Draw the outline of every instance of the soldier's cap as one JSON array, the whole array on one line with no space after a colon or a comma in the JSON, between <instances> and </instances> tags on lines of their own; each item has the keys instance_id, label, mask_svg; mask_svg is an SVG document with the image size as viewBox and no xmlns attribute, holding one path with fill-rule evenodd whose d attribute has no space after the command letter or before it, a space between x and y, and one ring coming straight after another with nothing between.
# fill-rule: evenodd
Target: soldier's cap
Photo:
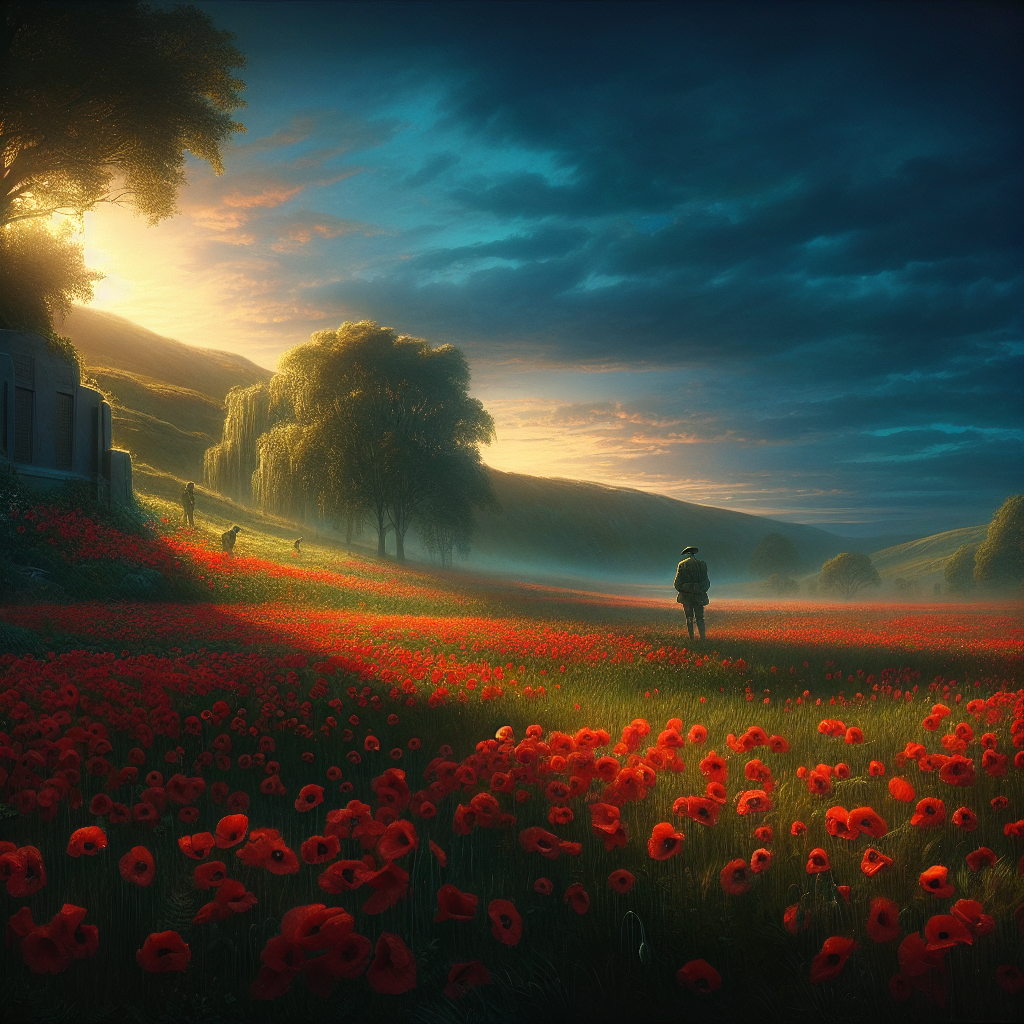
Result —
<instances>
[{"instance_id":1,"label":"soldier's cap","mask_svg":"<svg viewBox=\"0 0 1024 1024\"><path fill-rule=\"evenodd\" d=\"M238 532L242 529L238 526L236 525L232 527L233 532L237 533Z\"/></svg>"},{"instance_id":2,"label":"soldier's cap","mask_svg":"<svg viewBox=\"0 0 1024 1024\"><path fill-rule=\"evenodd\" d=\"M688 546L683 549L680 554L684 555L690 553L698 553L698 548L694 546Z\"/></svg>"}]
</instances>

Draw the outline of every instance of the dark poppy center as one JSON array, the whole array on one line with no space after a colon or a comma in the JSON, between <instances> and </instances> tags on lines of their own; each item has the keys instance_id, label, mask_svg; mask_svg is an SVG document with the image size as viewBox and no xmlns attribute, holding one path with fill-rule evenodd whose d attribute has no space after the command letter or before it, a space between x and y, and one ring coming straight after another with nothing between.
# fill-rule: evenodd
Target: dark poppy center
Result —
<instances>
[{"instance_id":1,"label":"dark poppy center","mask_svg":"<svg viewBox=\"0 0 1024 1024\"><path fill-rule=\"evenodd\" d=\"M87 938L83 928L80 924L74 932L74 941L79 944L84 944L87 942Z\"/></svg>"},{"instance_id":2,"label":"dark poppy center","mask_svg":"<svg viewBox=\"0 0 1024 1024\"><path fill-rule=\"evenodd\" d=\"M745 880L745 873L743 869L735 869L732 877L734 882L741 882Z\"/></svg>"},{"instance_id":3,"label":"dark poppy center","mask_svg":"<svg viewBox=\"0 0 1024 1024\"><path fill-rule=\"evenodd\" d=\"M157 950L157 957L162 957L167 955L171 955L175 952L173 949L164 947Z\"/></svg>"},{"instance_id":4,"label":"dark poppy center","mask_svg":"<svg viewBox=\"0 0 1024 1024\"><path fill-rule=\"evenodd\" d=\"M708 809L704 807L700 807L698 812L699 816L705 818L710 817L710 813Z\"/></svg>"},{"instance_id":5,"label":"dark poppy center","mask_svg":"<svg viewBox=\"0 0 1024 1024\"><path fill-rule=\"evenodd\" d=\"M502 913L499 917L501 925L506 930L512 928L512 920L510 916Z\"/></svg>"},{"instance_id":6,"label":"dark poppy center","mask_svg":"<svg viewBox=\"0 0 1024 1024\"><path fill-rule=\"evenodd\" d=\"M935 814L936 812L934 806L928 805L925 809L926 814Z\"/></svg>"},{"instance_id":7,"label":"dark poppy center","mask_svg":"<svg viewBox=\"0 0 1024 1024\"><path fill-rule=\"evenodd\" d=\"M225 876L223 872L218 871L211 875L210 878L211 881L219 881L223 880Z\"/></svg>"},{"instance_id":8,"label":"dark poppy center","mask_svg":"<svg viewBox=\"0 0 1024 1024\"><path fill-rule=\"evenodd\" d=\"M664 839L662 845L662 849L666 852L671 850L676 846L676 841L673 837L669 837Z\"/></svg>"},{"instance_id":9,"label":"dark poppy center","mask_svg":"<svg viewBox=\"0 0 1024 1024\"><path fill-rule=\"evenodd\" d=\"M238 833L234 831L227 835L227 841L235 841L238 837Z\"/></svg>"},{"instance_id":10,"label":"dark poppy center","mask_svg":"<svg viewBox=\"0 0 1024 1024\"><path fill-rule=\"evenodd\" d=\"M354 868L344 868L341 873L346 883L351 884L354 882Z\"/></svg>"},{"instance_id":11,"label":"dark poppy center","mask_svg":"<svg viewBox=\"0 0 1024 1024\"><path fill-rule=\"evenodd\" d=\"M149 866L144 862L140 860L135 863L134 868L135 872L141 874L146 872Z\"/></svg>"},{"instance_id":12,"label":"dark poppy center","mask_svg":"<svg viewBox=\"0 0 1024 1024\"><path fill-rule=\"evenodd\" d=\"M950 938L949 937L949 933L945 931L943 931L939 933L938 937L943 940Z\"/></svg>"},{"instance_id":13,"label":"dark poppy center","mask_svg":"<svg viewBox=\"0 0 1024 1024\"><path fill-rule=\"evenodd\" d=\"M409 845L410 843L409 837L404 833L400 833L396 841L402 845Z\"/></svg>"},{"instance_id":14,"label":"dark poppy center","mask_svg":"<svg viewBox=\"0 0 1024 1024\"><path fill-rule=\"evenodd\" d=\"M322 856L326 855L328 851L327 844L320 842L317 846L317 855Z\"/></svg>"},{"instance_id":15,"label":"dark poppy center","mask_svg":"<svg viewBox=\"0 0 1024 1024\"><path fill-rule=\"evenodd\" d=\"M271 859L277 862L283 861L284 857L283 851L279 850L274 850L271 854Z\"/></svg>"},{"instance_id":16,"label":"dark poppy center","mask_svg":"<svg viewBox=\"0 0 1024 1024\"><path fill-rule=\"evenodd\" d=\"M707 978L699 977L694 983L699 990L704 991L708 991L710 988L710 984Z\"/></svg>"},{"instance_id":17,"label":"dark poppy center","mask_svg":"<svg viewBox=\"0 0 1024 1024\"><path fill-rule=\"evenodd\" d=\"M307 803L313 803L315 800L315 794L307 794L305 799Z\"/></svg>"},{"instance_id":18,"label":"dark poppy center","mask_svg":"<svg viewBox=\"0 0 1024 1024\"><path fill-rule=\"evenodd\" d=\"M84 850L91 850L95 848L95 844L90 841L86 841L83 845Z\"/></svg>"},{"instance_id":19,"label":"dark poppy center","mask_svg":"<svg viewBox=\"0 0 1024 1024\"><path fill-rule=\"evenodd\" d=\"M882 911L877 916L877 920L879 924L883 926L888 926L889 922L888 916L886 912Z\"/></svg>"},{"instance_id":20,"label":"dark poppy center","mask_svg":"<svg viewBox=\"0 0 1024 1024\"><path fill-rule=\"evenodd\" d=\"M937 888L941 886L941 881L937 878L929 879L928 886L932 888Z\"/></svg>"},{"instance_id":21,"label":"dark poppy center","mask_svg":"<svg viewBox=\"0 0 1024 1024\"><path fill-rule=\"evenodd\" d=\"M840 963L840 958L839 954L832 953L827 956L827 962L829 966L834 966Z\"/></svg>"}]
</instances>

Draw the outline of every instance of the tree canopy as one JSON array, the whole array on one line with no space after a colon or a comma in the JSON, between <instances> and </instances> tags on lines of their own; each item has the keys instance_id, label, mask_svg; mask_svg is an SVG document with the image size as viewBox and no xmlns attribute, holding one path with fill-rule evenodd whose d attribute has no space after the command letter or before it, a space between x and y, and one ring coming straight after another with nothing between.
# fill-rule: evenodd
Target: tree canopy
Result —
<instances>
[{"instance_id":1,"label":"tree canopy","mask_svg":"<svg viewBox=\"0 0 1024 1024\"><path fill-rule=\"evenodd\" d=\"M988 529L986 540L977 548L974 564L974 579L980 586L991 587L1021 586L1024 581L1024 494L1009 497L996 513Z\"/></svg>"},{"instance_id":2,"label":"tree canopy","mask_svg":"<svg viewBox=\"0 0 1024 1024\"><path fill-rule=\"evenodd\" d=\"M394 531L398 559L403 560L405 535L414 521L422 525L425 541L449 561L452 546L465 547L472 527L472 509L495 504L490 482L480 460L479 446L494 439L494 422L479 401L468 396L469 368L462 352L451 346L431 347L426 341L397 334L370 321L343 324L335 331L322 331L284 355L270 386L270 417L274 425L258 439L259 462L253 477L253 494L265 508L282 512L312 505L325 519L367 515L378 531L378 554L384 556L386 533Z\"/></svg>"},{"instance_id":3,"label":"tree canopy","mask_svg":"<svg viewBox=\"0 0 1024 1024\"><path fill-rule=\"evenodd\" d=\"M961 545L947 561L944 570L944 578L947 588L950 592L964 594L975 588L974 572L975 566L975 556L979 545Z\"/></svg>"},{"instance_id":4,"label":"tree canopy","mask_svg":"<svg viewBox=\"0 0 1024 1024\"><path fill-rule=\"evenodd\" d=\"M239 95L245 84L231 74L246 63L227 32L216 29L209 15L189 5L157 10L131 0L103 3L29 2L3 2L0 29L0 160L3 186L0 190L0 225L61 212L80 216L100 202L126 202L153 223L174 214L178 190L184 182L185 150L209 162L218 173L223 172L220 145L243 126L232 119L231 112L244 104Z\"/></svg>"},{"instance_id":5,"label":"tree canopy","mask_svg":"<svg viewBox=\"0 0 1024 1024\"><path fill-rule=\"evenodd\" d=\"M751 574L761 578L767 578L777 574L786 577L799 570L801 563L799 553L791 540L778 532L773 532L764 537L752 553L750 567Z\"/></svg>"},{"instance_id":6,"label":"tree canopy","mask_svg":"<svg viewBox=\"0 0 1024 1024\"><path fill-rule=\"evenodd\" d=\"M825 563L822 567L819 578L820 590L837 593L848 600L867 587L877 587L881 585L881 579L869 557L861 553L841 553Z\"/></svg>"}]
</instances>

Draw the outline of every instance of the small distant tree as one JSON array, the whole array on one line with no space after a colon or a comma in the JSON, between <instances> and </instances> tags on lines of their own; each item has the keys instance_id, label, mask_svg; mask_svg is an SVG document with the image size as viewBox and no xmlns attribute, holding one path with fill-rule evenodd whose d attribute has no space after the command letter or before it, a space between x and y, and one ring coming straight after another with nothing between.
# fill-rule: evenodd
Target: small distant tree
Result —
<instances>
[{"instance_id":1,"label":"small distant tree","mask_svg":"<svg viewBox=\"0 0 1024 1024\"><path fill-rule=\"evenodd\" d=\"M766 536L757 546L752 553L750 565L751 574L760 578L767 578L777 574L787 577L798 571L801 565L801 559L793 542L782 534L775 532Z\"/></svg>"},{"instance_id":2,"label":"small distant tree","mask_svg":"<svg viewBox=\"0 0 1024 1024\"><path fill-rule=\"evenodd\" d=\"M842 553L823 564L819 577L821 591L839 593L847 601L866 587L881 587L881 578L867 555L860 553Z\"/></svg>"},{"instance_id":3,"label":"small distant tree","mask_svg":"<svg viewBox=\"0 0 1024 1024\"><path fill-rule=\"evenodd\" d=\"M1020 586L1024 580L1024 494L1009 497L997 512L989 526L986 540L979 546L975 555L973 577L978 585L989 588L996 587Z\"/></svg>"},{"instance_id":4,"label":"small distant tree","mask_svg":"<svg viewBox=\"0 0 1024 1024\"><path fill-rule=\"evenodd\" d=\"M768 590L780 596L786 596L795 594L799 592L799 583L787 573L775 573L768 578L765 584Z\"/></svg>"},{"instance_id":5,"label":"small distant tree","mask_svg":"<svg viewBox=\"0 0 1024 1024\"><path fill-rule=\"evenodd\" d=\"M944 578L947 590L952 593L966 594L975 588L974 572L975 568L975 556L979 545L962 545L947 561L944 570Z\"/></svg>"}]
</instances>

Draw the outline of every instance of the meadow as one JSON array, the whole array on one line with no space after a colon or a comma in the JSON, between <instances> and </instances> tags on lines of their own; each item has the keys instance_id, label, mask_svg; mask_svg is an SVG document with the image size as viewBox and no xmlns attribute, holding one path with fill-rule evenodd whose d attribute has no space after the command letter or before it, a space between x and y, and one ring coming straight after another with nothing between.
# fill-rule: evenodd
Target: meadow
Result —
<instances>
[{"instance_id":1,"label":"meadow","mask_svg":"<svg viewBox=\"0 0 1024 1024\"><path fill-rule=\"evenodd\" d=\"M14 1018L37 1020L245 1021L337 1018L448 1021L538 1019L1019 1020L1024 1009L1024 693L1020 681L1024 636L1020 605L823 604L713 600L706 643L688 641L677 606L658 599L385 563L315 543L298 554L272 532L244 531L235 556L220 553L216 527L179 528L174 506L151 498L149 526L105 522L88 509L16 501L3 528L74 582L76 600L30 600L0 608L0 868L7 935L1 997ZM110 581L117 599L83 600L89 580Z\"/></svg>"}]
</instances>

